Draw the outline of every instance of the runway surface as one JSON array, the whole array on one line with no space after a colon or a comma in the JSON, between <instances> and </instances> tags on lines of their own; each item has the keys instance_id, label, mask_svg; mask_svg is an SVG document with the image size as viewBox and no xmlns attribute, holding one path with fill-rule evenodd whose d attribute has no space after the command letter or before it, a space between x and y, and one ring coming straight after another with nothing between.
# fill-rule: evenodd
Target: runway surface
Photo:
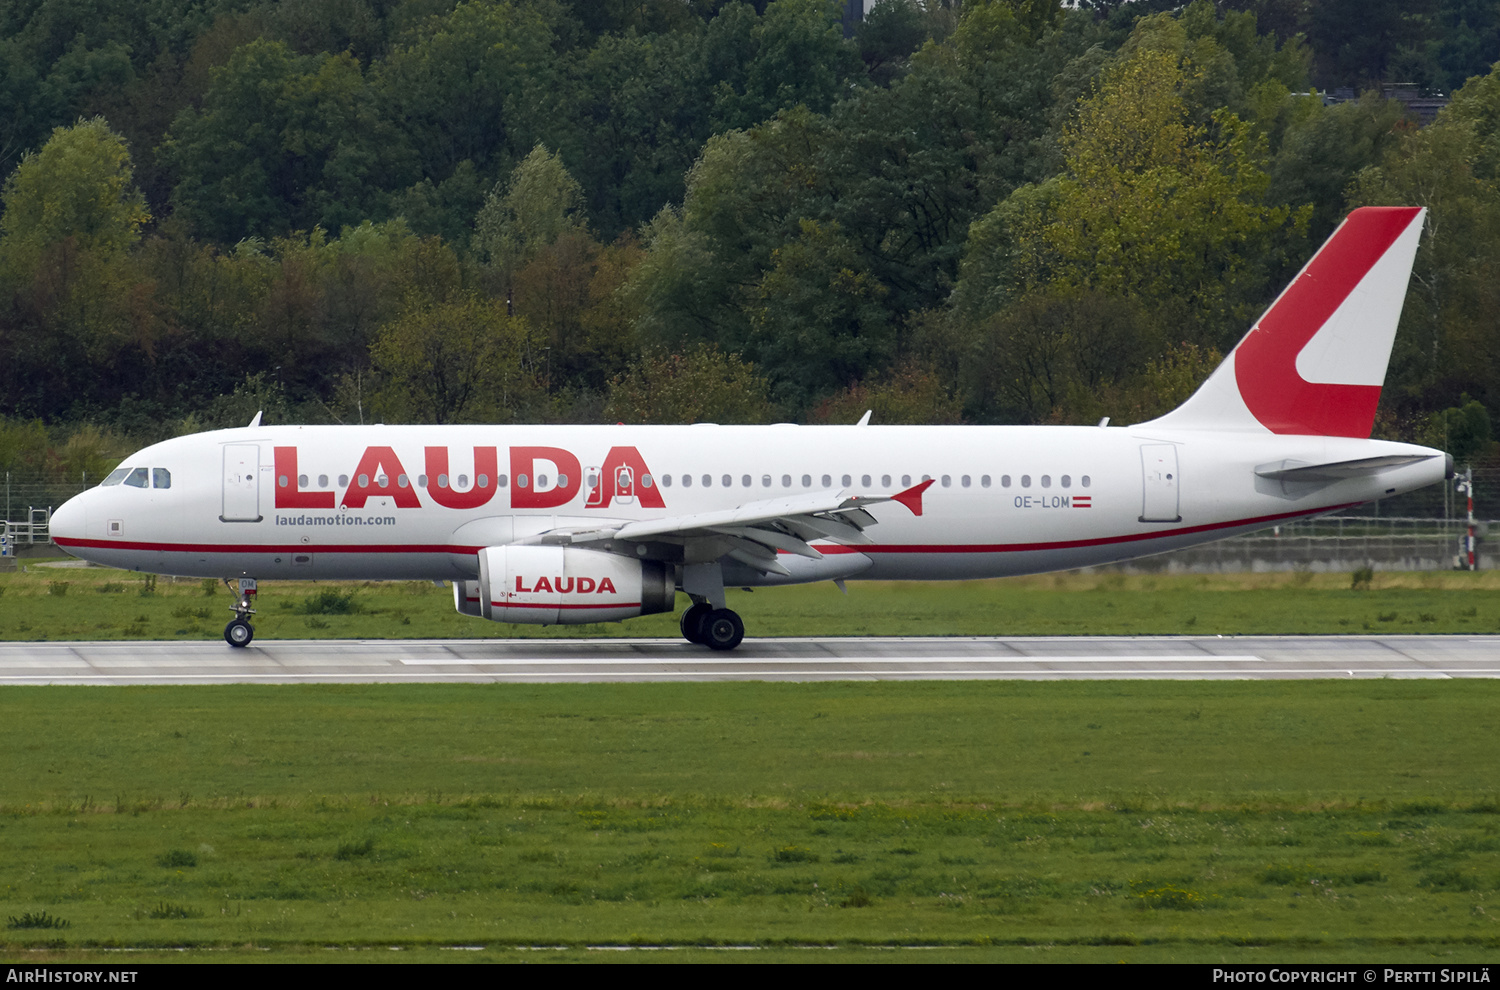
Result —
<instances>
[{"instance_id":1,"label":"runway surface","mask_svg":"<svg viewBox=\"0 0 1500 990\"><path fill-rule=\"evenodd\" d=\"M1444 636L1350 637L1194 637L800 638L748 640L732 653L717 653L676 640L620 639L582 640L264 640L236 650L219 641L173 642L61 642L0 644L0 685L432 682L642 682L754 680L783 681L965 679L1143 679L1451 678L1500 676L1500 637Z\"/></svg>"}]
</instances>

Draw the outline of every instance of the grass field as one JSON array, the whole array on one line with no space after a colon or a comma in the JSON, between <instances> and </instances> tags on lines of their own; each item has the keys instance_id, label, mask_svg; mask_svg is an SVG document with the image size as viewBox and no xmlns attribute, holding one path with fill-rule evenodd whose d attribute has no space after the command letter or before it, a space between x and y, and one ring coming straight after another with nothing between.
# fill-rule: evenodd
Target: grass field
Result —
<instances>
[{"instance_id":1,"label":"grass field","mask_svg":"<svg viewBox=\"0 0 1500 990\"><path fill-rule=\"evenodd\" d=\"M749 636L818 635L984 635L1468 633L1500 633L1500 572L1376 573L1369 589L1353 590L1349 574L1309 574L1141 576L1076 572L1036 577L949 583L850 582L847 597L830 583L730 593L731 606L743 615ZM0 639L216 639L230 617L230 596L213 582L159 578L103 569L28 564L27 572L0 575ZM677 636L676 616L660 614L618 623L547 628L488 622L455 613L450 590L423 582L353 583L269 582L262 585L255 625L258 638L466 638L544 636Z\"/></svg>"},{"instance_id":2,"label":"grass field","mask_svg":"<svg viewBox=\"0 0 1500 990\"><path fill-rule=\"evenodd\" d=\"M1484 961L1500 951L1500 682L967 682L786 684L281 686L0 689L0 958L107 959L121 946L135 959L351 961L599 960L587 945L673 947L671 952L608 953L610 960L742 961L746 959L840 960ZM1485 574L1377 575L1370 590L1352 591L1348 576L1139 577L1099 574L943 585L829 585L737 595L735 603L757 634L1500 632L1500 579ZM228 613L224 592L105 570L36 567L0 578L0 636L7 638L217 638ZM540 631L458 617L446 591L427 585L265 585L259 636L511 636ZM676 620L662 616L564 634L673 635Z\"/></svg>"},{"instance_id":3,"label":"grass field","mask_svg":"<svg viewBox=\"0 0 1500 990\"><path fill-rule=\"evenodd\" d=\"M0 690L0 747L8 762L0 794L0 917L68 926L0 931L0 954L50 946L61 959L109 946L263 947L302 956L401 945L418 958L457 958L436 947L475 944L502 958L522 946L607 944L801 946L940 946L958 958L1153 959L1487 959L1500 947L1500 789L1496 782L1499 685L1492 682L1405 682L458 685L147 688L11 688Z\"/></svg>"}]
</instances>

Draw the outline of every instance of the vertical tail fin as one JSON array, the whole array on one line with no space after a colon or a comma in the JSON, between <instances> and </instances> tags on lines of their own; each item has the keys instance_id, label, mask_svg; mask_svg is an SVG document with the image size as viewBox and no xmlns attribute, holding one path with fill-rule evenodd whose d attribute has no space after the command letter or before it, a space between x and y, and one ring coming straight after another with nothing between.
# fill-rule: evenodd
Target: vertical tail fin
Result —
<instances>
[{"instance_id":1,"label":"vertical tail fin","mask_svg":"<svg viewBox=\"0 0 1500 990\"><path fill-rule=\"evenodd\" d=\"M1369 438L1426 211L1416 207L1370 207L1353 211L1189 401L1149 425L1181 429L1205 429Z\"/></svg>"}]
</instances>

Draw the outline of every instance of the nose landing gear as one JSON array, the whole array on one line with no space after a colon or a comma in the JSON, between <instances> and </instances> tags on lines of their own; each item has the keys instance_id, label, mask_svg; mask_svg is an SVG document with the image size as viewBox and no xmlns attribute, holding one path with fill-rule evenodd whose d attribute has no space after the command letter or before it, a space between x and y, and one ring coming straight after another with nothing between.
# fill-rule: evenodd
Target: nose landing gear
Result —
<instances>
[{"instance_id":1,"label":"nose landing gear","mask_svg":"<svg viewBox=\"0 0 1500 990\"><path fill-rule=\"evenodd\" d=\"M254 631L249 619L255 612L250 603L257 590L255 579L241 579L237 588L225 577L224 584L237 594L237 602L229 608L235 613L235 618L226 625L224 632L225 641L232 647L241 648L248 646L253 639Z\"/></svg>"}]
</instances>

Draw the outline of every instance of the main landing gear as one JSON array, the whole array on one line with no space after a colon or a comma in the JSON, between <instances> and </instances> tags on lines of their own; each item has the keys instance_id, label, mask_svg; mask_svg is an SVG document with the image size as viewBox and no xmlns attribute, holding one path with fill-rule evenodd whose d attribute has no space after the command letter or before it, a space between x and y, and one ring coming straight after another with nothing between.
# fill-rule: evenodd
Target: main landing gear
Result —
<instances>
[{"instance_id":1,"label":"main landing gear","mask_svg":"<svg viewBox=\"0 0 1500 990\"><path fill-rule=\"evenodd\" d=\"M681 616L680 627L683 636L688 642L701 644L717 651L731 650L738 646L744 637L744 625L737 613L726 608L717 608L706 602L699 602L689 607Z\"/></svg>"},{"instance_id":2,"label":"main landing gear","mask_svg":"<svg viewBox=\"0 0 1500 990\"><path fill-rule=\"evenodd\" d=\"M238 595L236 604L230 607L236 617L225 626L224 637L229 646L240 648L248 646L253 639L254 631L248 617L257 611L250 606L251 599L256 593L256 583L254 579L242 579L237 589L226 577L223 583Z\"/></svg>"}]
</instances>

